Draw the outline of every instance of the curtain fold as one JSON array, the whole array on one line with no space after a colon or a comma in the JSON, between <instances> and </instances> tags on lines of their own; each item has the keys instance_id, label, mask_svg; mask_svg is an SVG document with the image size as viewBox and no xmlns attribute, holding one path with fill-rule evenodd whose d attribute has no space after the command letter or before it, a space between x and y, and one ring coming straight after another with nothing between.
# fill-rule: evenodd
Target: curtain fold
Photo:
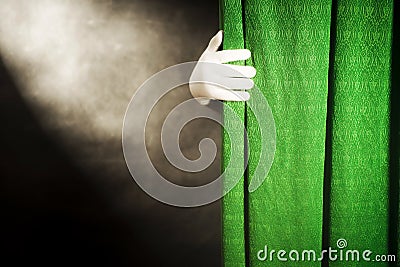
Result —
<instances>
[{"instance_id":1,"label":"curtain fold","mask_svg":"<svg viewBox=\"0 0 400 267\"><path fill-rule=\"evenodd\" d=\"M381 254L388 254L388 224L389 147L390 79L392 16L393 3L389 0L371 1L348 1L338 0L337 5L336 39L334 43L334 61L332 65L333 78L331 83L333 100L332 127L332 159L331 186L330 200L330 245L334 245L338 239L345 239L349 248L361 251L368 250ZM345 266L359 266L359 262L348 262ZM363 263L363 266L375 266L377 262ZM339 262L332 262L330 266L344 266Z\"/></svg>"},{"instance_id":2,"label":"curtain fold","mask_svg":"<svg viewBox=\"0 0 400 267\"><path fill-rule=\"evenodd\" d=\"M244 217L244 177L242 177L238 184L229 192L225 195L222 204L222 218L223 222L222 229L223 242L222 246L223 250L223 261L225 266L245 266L245 240ZM224 36L223 49L239 49L244 47L242 16L241 1L220 1L221 19L221 27L224 31ZM223 131L223 146L222 153L223 171L230 159L232 160L231 156L243 161L244 153L244 141L243 137L244 133L231 133L230 138L227 132ZM245 104L240 102L227 102L226 104L244 121L244 116ZM244 164L241 166L236 166L235 173L239 176L244 173ZM239 154L231 155L232 150L243 152ZM229 120L224 119L224 124L229 124ZM245 62L236 62L241 66ZM225 182L230 177L224 177ZM236 149L232 149L231 146L236 146Z\"/></svg>"},{"instance_id":3,"label":"curtain fold","mask_svg":"<svg viewBox=\"0 0 400 267\"><path fill-rule=\"evenodd\" d=\"M393 110L393 102L399 102L397 88L393 82L393 53L392 40L394 8L394 0L320 0L287 1L281 0L221 0L221 20L224 31L224 49L249 48L252 52L252 58L245 62L258 70L254 82L267 99L272 109L276 125L277 145L274 163L264 183L254 193L246 193L248 180L252 175L258 163L261 143L260 132L257 121L251 110L242 103L228 103L245 120L249 137L249 166L244 178L223 200L223 253L225 266L321 266L320 251L329 247L340 250L371 250L374 254L387 254L397 248L398 236L398 173L398 125L398 108ZM315 261L302 260L303 255L299 254L299 261L279 261L276 254L278 250L292 251L313 250L317 252ZM329 262L330 266L375 266L376 262L338 260ZM231 140L224 133L223 160L224 164L228 163ZM240 140L234 140L235 145L244 147L243 134L239 132ZM269 252L276 250L271 263ZM260 250L266 250L269 255L259 254ZM261 261L259 255L267 257ZM235 156L244 158L244 154Z\"/></svg>"}]
</instances>

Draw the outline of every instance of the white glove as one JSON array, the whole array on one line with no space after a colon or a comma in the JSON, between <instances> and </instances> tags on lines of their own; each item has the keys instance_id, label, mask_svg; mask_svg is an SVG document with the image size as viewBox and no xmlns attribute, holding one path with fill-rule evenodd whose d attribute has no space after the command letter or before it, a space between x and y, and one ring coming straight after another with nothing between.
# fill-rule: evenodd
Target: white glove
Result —
<instances>
[{"instance_id":1,"label":"white glove","mask_svg":"<svg viewBox=\"0 0 400 267\"><path fill-rule=\"evenodd\" d=\"M255 68L251 66L241 66L229 64L222 64L224 63L249 59L252 53L247 49L217 51L223 40L223 32L219 31L210 41L208 46L201 56L198 62L215 63L213 64L205 64L198 63L192 73L189 84L191 94L195 98L203 105L209 104L211 98L212 99L231 101L247 101L250 97L249 93L243 90L251 89L254 85L254 82L249 78L253 78L256 74ZM226 66L222 68L218 68L214 64L219 64ZM202 82L194 82L197 81L211 81L213 84Z\"/></svg>"}]
</instances>

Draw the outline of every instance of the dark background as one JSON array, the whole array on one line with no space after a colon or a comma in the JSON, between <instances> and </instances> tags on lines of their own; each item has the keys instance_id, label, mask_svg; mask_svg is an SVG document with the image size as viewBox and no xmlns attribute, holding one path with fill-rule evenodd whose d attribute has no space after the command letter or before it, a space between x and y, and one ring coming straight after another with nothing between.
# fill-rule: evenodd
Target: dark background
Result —
<instances>
[{"instance_id":1,"label":"dark background","mask_svg":"<svg viewBox=\"0 0 400 267\"><path fill-rule=\"evenodd\" d=\"M177 208L160 203L148 196L135 184L126 167L121 149L121 131L124 112L133 93L148 77L166 67L179 63L198 59L210 39L218 31L218 0L187 1L181 0L47 1L24 1L2 0L0 7L0 113L1 126L0 151L1 203L0 266L30 266L36 264L43 266L221 266L221 231L220 202L197 208ZM218 176L220 169L220 157L206 170L189 178L186 174L172 168L162 154L159 138L159 130L162 120L172 107L190 97L187 87L181 88L161 101L152 115L147 142L151 156L156 166L172 180L191 185L208 182ZM201 138L211 137L220 145L220 128L210 121L195 121L185 128L180 139L183 153L190 158L198 157L197 143Z\"/></svg>"}]
</instances>

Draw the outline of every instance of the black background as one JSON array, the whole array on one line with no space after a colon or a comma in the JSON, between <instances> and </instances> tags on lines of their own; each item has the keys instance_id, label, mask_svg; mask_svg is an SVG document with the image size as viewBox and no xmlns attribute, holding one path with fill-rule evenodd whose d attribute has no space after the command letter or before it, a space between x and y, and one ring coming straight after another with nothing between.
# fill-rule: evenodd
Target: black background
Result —
<instances>
[{"instance_id":1,"label":"black background","mask_svg":"<svg viewBox=\"0 0 400 267\"><path fill-rule=\"evenodd\" d=\"M123 162L120 139L95 143L83 142L79 136L72 136L66 145L50 127L45 127L40 121L40 117L52 115L44 108L29 106L20 93L19 75L1 59L0 66L0 108L1 136L0 140L1 214L0 242L1 246L0 266L77 266L221 266L221 223L219 202L202 207L189 209L172 207L159 203L142 192L132 180ZM168 23L172 38L183 40L175 49L182 51L169 59L170 65L190 60L196 60L212 35L218 30L218 1L205 0L197 1L160 0L126 1L113 1L109 8L117 8L131 2L142 2L143 9L134 12L145 13L150 22L155 20L161 23ZM107 161L101 156L94 158L95 164L108 170L88 167L86 163L94 152L78 160L74 159L74 151L81 149L90 151L91 147L99 147L108 157L119 160ZM179 23L184 22L184 31L175 28L174 19L179 14ZM151 43L147 48L150 53L161 48L162 44ZM211 171L216 172L218 168L218 161ZM121 187L125 190L122 198ZM184 97L189 97L186 91Z\"/></svg>"}]
</instances>

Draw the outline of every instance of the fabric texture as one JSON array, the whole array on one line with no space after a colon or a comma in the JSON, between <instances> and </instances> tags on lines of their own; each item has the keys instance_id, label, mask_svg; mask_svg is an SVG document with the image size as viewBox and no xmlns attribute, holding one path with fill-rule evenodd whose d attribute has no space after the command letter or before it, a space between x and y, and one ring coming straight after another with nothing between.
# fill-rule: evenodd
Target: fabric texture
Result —
<instances>
[{"instance_id":1,"label":"fabric texture","mask_svg":"<svg viewBox=\"0 0 400 267\"><path fill-rule=\"evenodd\" d=\"M229 193L224 196L224 200L222 206L222 220L229 223L223 225L222 234L223 238L224 266L245 266L245 243L244 214L244 176L240 181ZM241 5L240 1L226 2L222 3L220 7L222 20L221 26L224 30L224 36L223 49L238 49L244 47L242 15ZM224 164L229 162L232 150L231 146L236 146L236 150L241 151L243 153L232 155L232 157L238 157L243 160L244 152L244 142L243 137L244 133L232 133L231 138L224 130L223 137L223 148L222 153L223 171L227 165ZM245 107L244 103L238 102L229 102L225 103L244 121L244 113ZM236 175L242 175L244 172L244 164L235 169ZM228 124L230 120L224 120L224 124ZM237 62L238 64L243 66L244 62ZM230 177L224 177L225 182Z\"/></svg>"},{"instance_id":2,"label":"fabric texture","mask_svg":"<svg viewBox=\"0 0 400 267\"><path fill-rule=\"evenodd\" d=\"M252 58L245 63L257 68L257 75L254 79L256 85L261 90L271 106L276 124L277 147L273 165L264 183L254 193L247 193L247 184L257 165L261 146L260 130L251 109L241 103L228 103L244 119L249 137L249 164L244 179L223 198L223 253L225 266L325 266L396 266L396 263L383 263L358 261L318 261L321 251L330 247L341 250L339 240L348 243L342 250L372 250L371 259L377 254L389 254L398 248L398 161L398 126L398 108L394 114L393 102L399 102L397 89L393 81L393 33L394 0L291 0L221 0L221 20L224 31L224 49L249 48L252 52ZM271 262L269 256L263 261L257 257L258 252L267 247L269 254L271 250L299 251L312 250L317 252L316 261L304 259L299 254L299 261L279 261L276 254ZM231 141L225 133L223 159L225 165L228 161ZM239 132L235 145L244 147L243 134ZM234 156L245 157L245 152ZM238 165L238 171L244 170Z\"/></svg>"}]
</instances>

